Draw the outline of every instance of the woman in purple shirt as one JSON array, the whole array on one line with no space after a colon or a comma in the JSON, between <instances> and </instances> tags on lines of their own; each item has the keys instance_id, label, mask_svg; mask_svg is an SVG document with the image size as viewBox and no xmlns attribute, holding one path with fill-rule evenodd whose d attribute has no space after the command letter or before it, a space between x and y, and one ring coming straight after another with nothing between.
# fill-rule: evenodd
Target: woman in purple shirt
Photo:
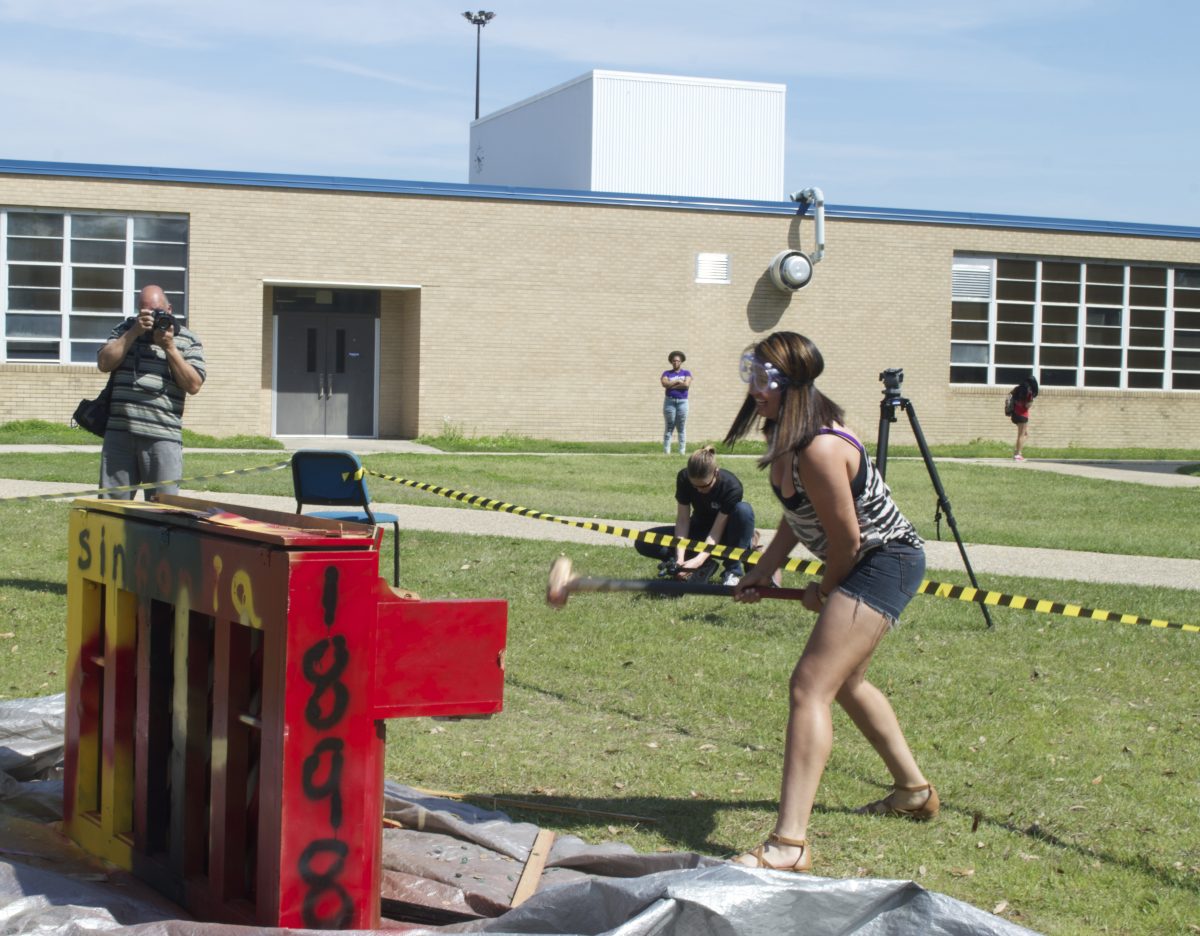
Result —
<instances>
[{"instance_id":1,"label":"woman in purple shirt","mask_svg":"<svg viewBox=\"0 0 1200 936\"><path fill-rule=\"evenodd\" d=\"M665 390L665 397L663 409L665 428L663 443L664 454L670 454L671 439L673 432L678 431L679 454L686 454L686 423L688 412L688 394L692 377L691 372L682 368L687 356L681 351L670 351L668 358L671 369L662 372L661 383Z\"/></svg>"}]
</instances>

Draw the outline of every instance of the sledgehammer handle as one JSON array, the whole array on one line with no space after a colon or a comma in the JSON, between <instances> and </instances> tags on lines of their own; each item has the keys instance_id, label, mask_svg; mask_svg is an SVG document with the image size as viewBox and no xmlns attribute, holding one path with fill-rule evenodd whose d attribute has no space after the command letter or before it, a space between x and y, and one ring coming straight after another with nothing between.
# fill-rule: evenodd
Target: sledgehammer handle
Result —
<instances>
[{"instance_id":1,"label":"sledgehammer handle","mask_svg":"<svg viewBox=\"0 0 1200 936\"><path fill-rule=\"evenodd\" d=\"M735 587L712 583L703 583L666 579L621 579L599 578L577 578L567 582L567 592L644 592L668 595L717 595L732 596ZM790 600L801 600L805 593L804 589L770 587L758 589L763 598Z\"/></svg>"}]
</instances>

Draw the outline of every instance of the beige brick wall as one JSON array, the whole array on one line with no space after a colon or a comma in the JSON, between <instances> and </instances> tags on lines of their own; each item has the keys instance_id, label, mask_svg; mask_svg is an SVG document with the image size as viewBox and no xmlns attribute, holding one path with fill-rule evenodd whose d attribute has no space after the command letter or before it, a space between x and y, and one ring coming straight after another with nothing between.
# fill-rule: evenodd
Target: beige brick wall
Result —
<instances>
[{"instance_id":1,"label":"beige brick wall","mask_svg":"<svg viewBox=\"0 0 1200 936\"><path fill-rule=\"evenodd\" d=\"M0 175L0 205L179 213L190 216L190 325L204 341L211 379L189 404L185 422L197 431L270 433L272 424L271 283L362 285L381 289L380 435L406 438L452 426L473 434L513 433L562 439L661 439L661 374L669 349L682 348L695 374L688 437L694 441L723 436L745 392L737 376L737 358L746 345L776 328L806 332L827 357L822 389L847 408L849 420L868 439L876 435L883 368L904 367L904 388L931 443L1013 437L1012 427L1001 412L1005 388L951 388L948 383L950 270L955 251L1200 264L1200 241L836 219L826 220L827 253L808 288L787 296L774 289L764 273L771 258L785 247L813 248L812 221L781 215L508 200ZM1200 446L1200 394L1047 389L1033 409L1032 444ZM67 419L79 397L96 392L103 380L88 368L0 365L0 418ZM698 251L730 254L732 283L711 286L693 282ZM891 435L898 445L912 440L903 423Z\"/></svg>"},{"instance_id":2,"label":"beige brick wall","mask_svg":"<svg viewBox=\"0 0 1200 936\"><path fill-rule=\"evenodd\" d=\"M419 290L388 290L382 294L380 338L379 433L382 438L413 438L419 431L421 295Z\"/></svg>"}]
</instances>

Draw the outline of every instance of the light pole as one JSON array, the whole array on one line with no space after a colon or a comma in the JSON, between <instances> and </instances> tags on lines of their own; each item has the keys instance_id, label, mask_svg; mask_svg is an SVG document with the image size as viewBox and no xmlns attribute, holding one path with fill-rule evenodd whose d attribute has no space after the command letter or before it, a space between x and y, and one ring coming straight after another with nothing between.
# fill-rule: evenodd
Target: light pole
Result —
<instances>
[{"instance_id":1,"label":"light pole","mask_svg":"<svg viewBox=\"0 0 1200 936\"><path fill-rule=\"evenodd\" d=\"M492 20L496 14L488 11L480 10L474 13L467 11L461 15L477 27L477 47L475 83L475 119L479 120L480 102L480 54L481 32L482 27Z\"/></svg>"}]
</instances>

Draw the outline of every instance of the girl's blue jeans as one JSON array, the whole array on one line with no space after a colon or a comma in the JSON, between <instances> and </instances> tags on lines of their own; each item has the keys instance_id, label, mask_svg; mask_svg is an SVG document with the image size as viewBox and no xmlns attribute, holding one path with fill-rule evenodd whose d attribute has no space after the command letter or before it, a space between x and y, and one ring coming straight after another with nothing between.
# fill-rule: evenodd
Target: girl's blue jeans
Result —
<instances>
[{"instance_id":1,"label":"girl's blue jeans","mask_svg":"<svg viewBox=\"0 0 1200 936\"><path fill-rule=\"evenodd\" d=\"M665 426L663 443L664 453L669 455L673 431L678 431L679 454L686 454L686 423L688 412L688 400L666 397L664 403L663 411Z\"/></svg>"}]
</instances>

